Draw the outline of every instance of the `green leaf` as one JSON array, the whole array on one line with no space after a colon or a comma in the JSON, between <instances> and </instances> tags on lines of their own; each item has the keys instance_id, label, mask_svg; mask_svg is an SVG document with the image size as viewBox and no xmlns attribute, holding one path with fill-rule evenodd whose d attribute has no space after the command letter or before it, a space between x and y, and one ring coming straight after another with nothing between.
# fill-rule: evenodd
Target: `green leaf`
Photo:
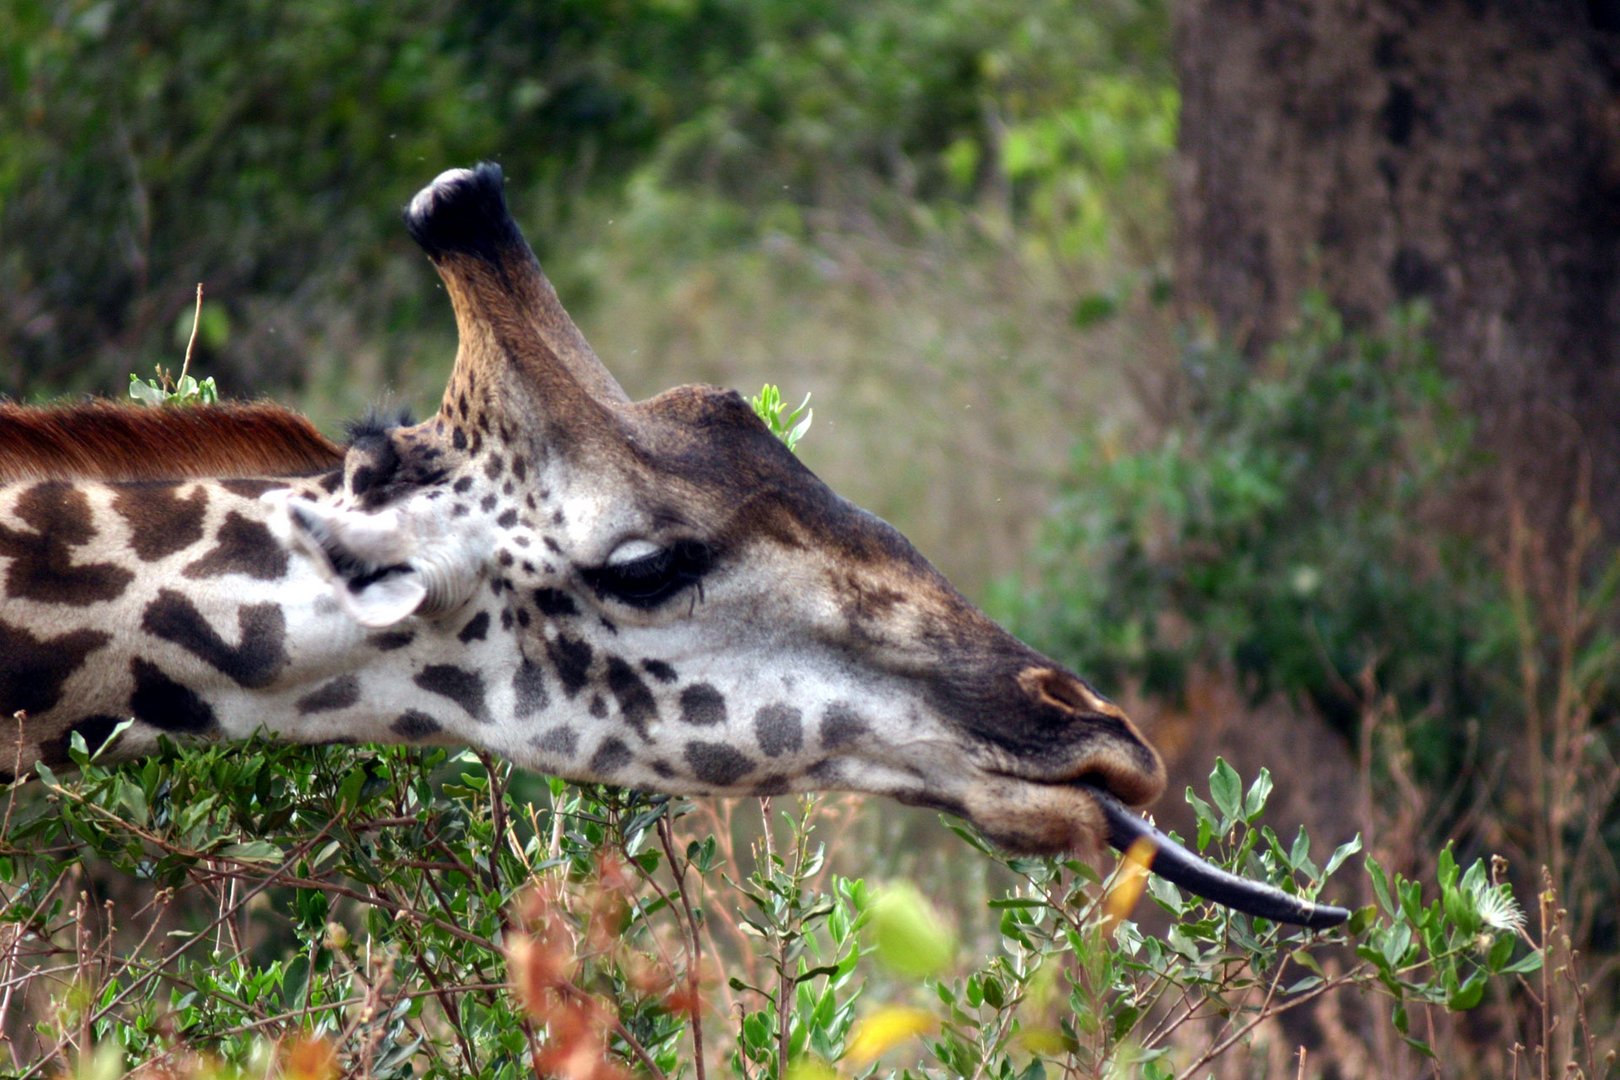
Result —
<instances>
[{"instance_id":1,"label":"green leaf","mask_svg":"<svg viewBox=\"0 0 1620 1080\"><path fill-rule=\"evenodd\" d=\"M1252 824L1260 815L1268 800L1273 787L1272 777L1268 769L1262 768L1246 794L1243 803L1243 819Z\"/></svg>"},{"instance_id":2,"label":"green leaf","mask_svg":"<svg viewBox=\"0 0 1620 1080\"><path fill-rule=\"evenodd\" d=\"M1519 960L1501 969L1501 973L1507 975L1530 974L1538 971L1543 967L1544 955L1542 951L1538 950L1529 953Z\"/></svg>"},{"instance_id":3,"label":"green leaf","mask_svg":"<svg viewBox=\"0 0 1620 1080\"><path fill-rule=\"evenodd\" d=\"M219 857L233 859L244 862L253 862L272 863L281 861L284 857L282 849L269 841L255 840L249 842L228 844L213 853Z\"/></svg>"},{"instance_id":4,"label":"green leaf","mask_svg":"<svg viewBox=\"0 0 1620 1080\"><path fill-rule=\"evenodd\" d=\"M1362 850L1362 842L1359 833L1353 839L1342 844L1336 849L1323 868L1321 877L1325 879L1332 876L1348 857Z\"/></svg>"},{"instance_id":5,"label":"green leaf","mask_svg":"<svg viewBox=\"0 0 1620 1080\"><path fill-rule=\"evenodd\" d=\"M1475 970L1462 985L1449 995L1446 1002L1447 1008L1453 1011L1467 1011L1477 1006L1482 999L1487 983L1487 977L1485 971Z\"/></svg>"},{"instance_id":6,"label":"green leaf","mask_svg":"<svg viewBox=\"0 0 1620 1080\"><path fill-rule=\"evenodd\" d=\"M133 373L130 375L129 396L136 401L148 405L164 405L167 400L167 395L160 386L150 382L143 381Z\"/></svg>"},{"instance_id":7,"label":"green leaf","mask_svg":"<svg viewBox=\"0 0 1620 1080\"><path fill-rule=\"evenodd\" d=\"M1209 787L1212 798L1216 806L1227 821L1237 820L1241 817L1242 801L1242 792L1241 781L1236 771L1222 757L1218 757L1209 778Z\"/></svg>"},{"instance_id":8,"label":"green leaf","mask_svg":"<svg viewBox=\"0 0 1620 1080\"><path fill-rule=\"evenodd\" d=\"M1437 882L1442 889L1454 887L1457 882L1459 871L1453 855L1453 844L1448 842L1442 849L1437 858L1436 871Z\"/></svg>"}]
</instances>

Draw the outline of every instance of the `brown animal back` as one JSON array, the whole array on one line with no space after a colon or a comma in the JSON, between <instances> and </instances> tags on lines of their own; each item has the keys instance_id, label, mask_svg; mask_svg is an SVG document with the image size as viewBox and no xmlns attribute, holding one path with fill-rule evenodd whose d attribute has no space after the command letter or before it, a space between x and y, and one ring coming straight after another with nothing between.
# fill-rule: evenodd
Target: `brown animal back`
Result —
<instances>
[{"instance_id":1,"label":"brown animal back","mask_svg":"<svg viewBox=\"0 0 1620 1080\"><path fill-rule=\"evenodd\" d=\"M175 407L154 407L95 400L63 406L26 406L0 403L0 484L47 480L95 479L117 481L310 475L341 466L343 450L320 434L307 419L280 406L262 403Z\"/></svg>"}]
</instances>

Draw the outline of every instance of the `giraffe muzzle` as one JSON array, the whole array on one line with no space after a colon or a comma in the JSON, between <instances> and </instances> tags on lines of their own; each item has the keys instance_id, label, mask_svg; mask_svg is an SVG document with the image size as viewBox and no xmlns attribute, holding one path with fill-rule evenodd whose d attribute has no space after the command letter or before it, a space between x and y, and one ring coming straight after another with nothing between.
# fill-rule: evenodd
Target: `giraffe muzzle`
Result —
<instances>
[{"instance_id":1,"label":"giraffe muzzle","mask_svg":"<svg viewBox=\"0 0 1620 1080\"><path fill-rule=\"evenodd\" d=\"M1122 852L1140 840L1147 840L1155 850L1150 865L1152 872L1199 896L1231 909L1277 922L1323 930L1340 925L1351 915L1346 908L1317 903L1293 896L1269 885L1241 878L1216 867L1183 848L1105 790L1091 783L1080 783L1100 808L1107 823L1108 844Z\"/></svg>"}]
</instances>

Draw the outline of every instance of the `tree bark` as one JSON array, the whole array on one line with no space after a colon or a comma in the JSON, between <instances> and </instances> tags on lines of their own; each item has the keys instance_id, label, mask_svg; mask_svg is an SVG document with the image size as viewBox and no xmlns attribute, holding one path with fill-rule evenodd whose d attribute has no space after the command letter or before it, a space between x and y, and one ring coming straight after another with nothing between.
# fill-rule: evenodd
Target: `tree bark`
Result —
<instances>
[{"instance_id":1,"label":"tree bark","mask_svg":"<svg viewBox=\"0 0 1620 1080\"><path fill-rule=\"evenodd\" d=\"M1537 523L1557 532L1585 487L1611 538L1620 537L1620 55L1620 1L1551 0L1181 0L1176 11L1175 52L1183 102L1176 179L1176 286L1183 315L1208 317L1256 353L1288 325L1303 289L1321 287L1355 324L1375 325L1399 302L1426 299L1443 368L1460 382L1464 405L1479 418L1482 443L1506 466L1473 520L1500 524L1506 503L1521 500Z\"/></svg>"}]
</instances>

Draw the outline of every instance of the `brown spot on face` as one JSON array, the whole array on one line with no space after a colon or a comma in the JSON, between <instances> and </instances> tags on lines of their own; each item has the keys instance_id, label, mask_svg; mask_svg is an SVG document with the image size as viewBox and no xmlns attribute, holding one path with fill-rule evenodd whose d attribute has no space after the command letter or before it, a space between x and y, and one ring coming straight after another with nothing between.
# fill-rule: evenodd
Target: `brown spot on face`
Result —
<instances>
[{"instance_id":1,"label":"brown spot on face","mask_svg":"<svg viewBox=\"0 0 1620 1080\"><path fill-rule=\"evenodd\" d=\"M869 725L849 706L839 702L828 707L823 716L821 727L821 740L824 750L834 750L848 748L869 730Z\"/></svg>"},{"instance_id":2,"label":"brown spot on face","mask_svg":"<svg viewBox=\"0 0 1620 1080\"><path fill-rule=\"evenodd\" d=\"M533 593L536 606L542 615L552 618L568 617L578 615L578 610L572 598L566 593L554 588L538 588Z\"/></svg>"},{"instance_id":3,"label":"brown spot on face","mask_svg":"<svg viewBox=\"0 0 1620 1080\"><path fill-rule=\"evenodd\" d=\"M572 758L577 751L577 736L573 729L560 725L549 730L537 739L534 744L541 751L556 754L564 758Z\"/></svg>"},{"instance_id":4,"label":"brown spot on face","mask_svg":"<svg viewBox=\"0 0 1620 1080\"><path fill-rule=\"evenodd\" d=\"M547 657L551 662L568 697L572 698L585 686L588 679L588 671L593 655L591 648L587 643L563 634L554 642L546 642Z\"/></svg>"},{"instance_id":5,"label":"brown spot on face","mask_svg":"<svg viewBox=\"0 0 1620 1080\"><path fill-rule=\"evenodd\" d=\"M674 668L666 662L655 659L642 660L642 668L656 680L661 683L667 684L675 682L678 677Z\"/></svg>"},{"instance_id":6,"label":"brown spot on face","mask_svg":"<svg viewBox=\"0 0 1620 1080\"><path fill-rule=\"evenodd\" d=\"M368 639L368 643L380 651L393 651L410 645L414 639L414 631L388 631L383 633L373 634Z\"/></svg>"},{"instance_id":7,"label":"brown spot on face","mask_svg":"<svg viewBox=\"0 0 1620 1080\"><path fill-rule=\"evenodd\" d=\"M207 489L198 487L183 499L177 495L180 485L146 483L122 486L113 497L113 508L129 525L130 543L138 557L145 561L152 561L185 549L203 538L203 524L208 502Z\"/></svg>"},{"instance_id":8,"label":"brown spot on face","mask_svg":"<svg viewBox=\"0 0 1620 1080\"><path fill-rule=\"evenodd\" d=\"M351 673L332 679L299 699L295 706L298 712L303 715L345 709L357 704L360 698L359 678Z\"/></svg>"},{"instance_id":9,"label":"brown spot on face","mask_svg":"<svg viewBox=\"0 0 1620 1080\"><path fill-rule=\"evenodd\" d=\"M237 608L239 645L228 645L190 600L177 591L165 589L145 608L140 627L148 634L177 644L245 687L258 688L269 685L287 664L285 615L279 605L272 603L242 605Z\"/></svg>"},{"instance_id":10,"label":"brown spot on face","mask_svg":"<svg viewBox=\"0 0 1620 1080\"><path fill-rule=\"evenodd\" d=\"M548 703L548 695L545 684L543 668L524 657L513 679L514 701L514 713L519 718L526 718L545 708Z\"/></svg>"},{"instance_id":11,"label":"brown spot on face","mask_svg":"<svg viewBox=\"0 0 1620 1080\"><path fill-rule=\"evenodd\" d=\"M745 756L726 744L714 742L692 741L685 746L685 758L694 776L701 782L720 788L726 788L731 786L752 770L752 762Z\"/></svg>"},{"instance_id":12,"label":"brown spot on face","mask_svg":"<svg viewBox=\"0 0 1620 1080\"><path fill-rule=\"evenodd\" d=\"M29 487L16 500L12 512L35 531L15 530L0 523L0 556L12 560L6 574L6 592L10 597L78 607L119 598L135 576L132 572L110 563L74 564L70 548L84 545L96 536L88 500L83 492L64 483L48 482Z\"/></svg>"},{"instance_id":13,"label":"brown spot on face","mask_svg":"<svg viewBox=\"0 0 1620 1080\"><path fill-rule=\"evenodd\" d=\"M796 752L803 747L802 713L799 709L783 704L772 704L762 708L756 713L755 720L756 733L761 750L768 756L776 757L788 752Z\"/></svg>"},{"instance_id":14,"label":"brown spot on face","mask_svg":"<svg viewBox=\"0 0 1620 1080\"><path fill-rule=\"evenodd\" d=\"M80 668L89 654L111 642L111 634L98 630L82 629L52 638L36 637L24 628L0 622L0 717L8 719L19 710L38 716L50 710L60 701L64 685L69 677Z\"/></svg>"},{"instance_id":15,"label":"brown spot on face","mask_svg":"<svg viewBox=\"0 0 1620 1080\"><path fill-rule=\"evenodd\" d=\"M609 776L619 771L632 760L632 754L629 748L622 740L610 736L604 740L593 755L587 767L590 773L597 776Z\"/></svg>"},{"instance_id":16,"label":"brown spot on face","mask_svg":"<svg viewBox=\"0 0 1620 1080\"><path fill-rule=\"evenodd\" d=\"M486 639L491 620L488 611L480 611L458 632L457 637L462 644L469 644L475 640L481 641Z\"/></svg>"},{"instance_id":17,"label":"brown spot on face","mask_svg":"<svg viewBox=\"0 0 1620 1080\"><path fill-rule=\"evenodd\" d=\"M699 726L709 726L723 724L727 718L727 711L724 699L713 686L705 683L697 683L685 688L680 695L681 719L686 723Z\"/></svg>"},{"instance_id":18,"label":"brown spot on face","mask_svg":"<svg viewBox=\"0 0 1620 1080\"><path fill-rule=\"evenodd\" d=\"M290 557L274 539L264 522L250 520L233 510L226 516L218 531L216 546L201 557L184 568L181 575L193 579L211 578L237 573L259 580L274 581L286 576Z\"/></svg>"},{"instance_id":19,"label":"brown spot on face","mask_svg":"<svg viewBox=\"0 0 1620 1080\"><path fill-rule=\"evenodd\" d=\"M608 688L617 701L622 718L643 738L647 738L647 724L658 717L656 703L648 687L632 667L619 657L609 656L606 675Z\"/></svg>"},{"instance_id":20,"label":"brown spot on face","mask_svg":"<svg viewBox=\"0 0 1620 1080\"><path fill-rule=\"evenodd\" d=\"M440 732L443 728L432 716L417 710L408 710L393 721L389 728L392 732L408 742L414 742L428 738Z\"/></svg>"},{"instance_id":21,"label":"brown spot on face","mask_svg":"<svg viewBox=\"0 0 1620 1080\"><path fill-rule=\"evenodd\" d=\"M769 797L786 794L791 790L791 785L788 777L780 774L771 774L757 779L752 787L753 794L758 797Z\"/></svg>"},{"instance_id":22,"label":"brown spot on face","mask_svg":"<svg viewBox=\"0 0 1620 1080\"><path fill-rule=\"evenodd\" d=\"M473 718L482 722L489 721L489 716L485 702L485 690L482 678L474 672L452 665L427 665L412 681L424 690L446 697L460 706Z\"/></svg>"}]
</instances>

